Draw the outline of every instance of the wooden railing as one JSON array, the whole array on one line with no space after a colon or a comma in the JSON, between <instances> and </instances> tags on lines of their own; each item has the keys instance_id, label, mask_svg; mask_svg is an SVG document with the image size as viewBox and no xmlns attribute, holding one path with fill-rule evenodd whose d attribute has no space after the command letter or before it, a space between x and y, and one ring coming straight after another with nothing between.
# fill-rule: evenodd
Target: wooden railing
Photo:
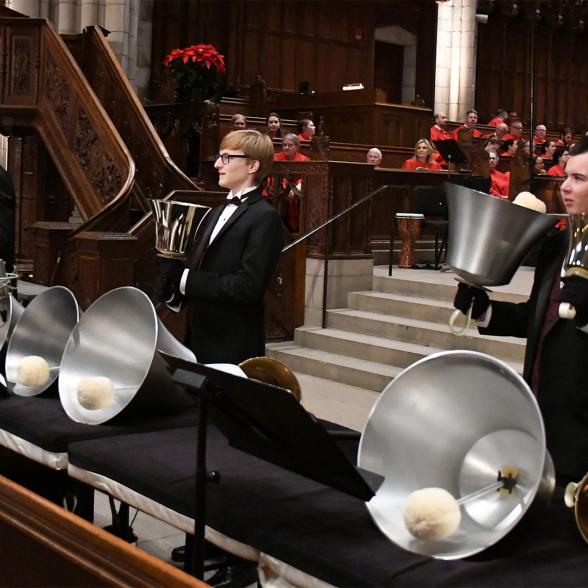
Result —
<instances>
[{"instance_id":1,"label":"wooden railing","mask_svg":"<svg viewBox=\"0 0 588 588\"><path fill-rule=\"evenodd\" d=\"M116 586L120 588L146 588L156 586L173 586L179 588L204 588L208 585L91 524L0 475L0 534L3 538L0 552L1 586Z\"/></svg>"},{"instance_id":2,"label":"wooden railing","mask_svg":"<svg viewBox=\"0 0 588 588\"><path fill-rule=\"evenodd\" d=\"M82 35L80 53L80 65L85 76L116 128L123 134L126 145L136 165L135 189L140 191L139 198L161 198L173 189L196 190L196 186L188 177L172 160L110 47L100 28L93 26L85 29Z\"/></svg>"}]
</instances>

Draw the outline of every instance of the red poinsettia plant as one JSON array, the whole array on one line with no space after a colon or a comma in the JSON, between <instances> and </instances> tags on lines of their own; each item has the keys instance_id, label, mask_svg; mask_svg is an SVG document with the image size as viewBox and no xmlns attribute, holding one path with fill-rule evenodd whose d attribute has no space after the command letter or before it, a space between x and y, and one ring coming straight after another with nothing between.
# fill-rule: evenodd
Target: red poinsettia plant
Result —
<instances>
[{"instance_id":1,"label":"red poinsettia plant","mask_svg":"<svg viewBox=\"0 0 588 588\"><path fill-rule=\"evenodd\" d=\"M176 85L177 101L198 102L215 97L220 99L219 93L222 89L225 70L224 56L220 54L212 44L198 44L179 49L174 49L165 57L163 64L168 70Z\"/></svg>"}]
</instances>

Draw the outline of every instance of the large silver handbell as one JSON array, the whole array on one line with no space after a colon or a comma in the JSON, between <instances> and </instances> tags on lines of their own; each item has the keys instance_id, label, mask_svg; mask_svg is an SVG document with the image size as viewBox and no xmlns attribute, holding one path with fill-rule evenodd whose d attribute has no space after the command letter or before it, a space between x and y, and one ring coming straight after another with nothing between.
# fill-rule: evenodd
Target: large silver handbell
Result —
<instances>
[{"instance_id":1,"label":"large silver handbell","mask_svg":"<svg viewBox=\"0 0 588 588\"><path fill-rule=\"evenodd\" d=\"M577 276L588 280L588 214L569 215L569 244L568 253L564 263L565 277ZM559 316L564 319L571 319L575 318L576 310L569 302L562 302L559 306Z\"/></svg>"},{"instance_id":2,"label":"large silver handbell","mask_svg":"<svg viewBox=\"0 0 588 588\"><path fill-rule=\"evenodd\" d=\"M478 191L447 182L446 187L449 217L449 230L447 263L458 277L467 284L480 288L505 285L509 283L519 266L535 244L557 221L559 216L540 213ZM471 317L471 309L464 328L455 330L454 325L461 312L457 309L452 315L449 322L450 330L457 335L462 335L467 331Z\"/></svg>"},{"instance_id":3,"label":"large silver handbell","mask_svg":"<svg viewBox=\"0 0 588 588\"><path fill-rule=\"evenodd\" d=\"M45 391L58 377L62 355L70 335L80 316L80 311L75 297L71 291L62 286L54 286L38 294L24 310L13 331L8 345L5 364L8 391L21 396L35 396Z\"/></svg>"},{"instance_id":4,"label":"large silver handbell","mask_svg":"<svg viewBox=\"0 0 588 588\"><path fill-rule=\"evenodd\" d=\"M536 399L522 378L506 364L487 355L471 351L448 351L429 356L408 367L387 386L372 409L361 437L358 458L359 467L383 475L385 479L367 506L372 518L383 533L396 544L412 552L447 560L463 558L482 551L508 534L537 500L548 502L555 483L553 464L546 450L544 426ZM425 489L443 489L458 503L455 533L441 538L434 534L418 539L405 522L406 505L412 493ZM431 529L446 522L432 519L424 510L418 515ZM496 483L509 478L514 484L509 487L504 481L497 492Z\"/></svg>"},{"instance_id":5,"label":"large silver handbell","mask_svg":"<svg viewBox=\"0 0 588 588\"><path fill-rule=\"evenodd\" d=\"M195 235L211 208L206 206L168 199L164 200L153 199L149 201L153 211L155 222L156 242L155 247L159 255L166 258L185 259L187 249L191 243ZM167 197L174 197L179 191L174 191Z\"/></svg>"},{"instance_id":6,"label":"large silver handbell","mask_svg":"<svg viewBox=\"0 0 588 588\"><path fill-rule=\"evenodd\" d=\"M194 354L175 339L158 318L154 306L145 293L133 287L122 287L104 294L89 307L71 334L63 355L59 385L59 392L62 406L70 418L78 422L93 425L104 423L125 410L146 413L157 414L177 412L194 404L192 397L181 387L173 383L165 362L158 351L190 361L195 361Z\"/></svg>"}]
</instances>

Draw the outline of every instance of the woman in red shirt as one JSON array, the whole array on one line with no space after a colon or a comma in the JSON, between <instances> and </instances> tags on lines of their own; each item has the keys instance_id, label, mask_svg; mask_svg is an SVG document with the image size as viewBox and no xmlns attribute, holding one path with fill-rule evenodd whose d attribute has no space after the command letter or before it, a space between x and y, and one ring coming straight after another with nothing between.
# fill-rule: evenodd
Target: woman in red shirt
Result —
<instances>
[{"instance_id":1,"label":"woman in red shirt","mask_svg":"<svg viewBox=\"0 0 588 588\"><path fill-rule=\"evenodd\" d=\"M441 169L440 164L432 160L433 148L429 141L423 138L418 140L415 146L415 150L413 158L408 159L403 163L402 168L406 170L429 171L436 171Z\"/></svg>"},{"instance_id":2,"label":"woman in red shirt","mask_svg":"<svg viewBox=\"0 0 588 588\"><path fill-rule=\"evenodd\" d=\"M542 147L543 152L541 156L543 160L552 160L556 151L557 147L554 141L551 140L545 143Z\"/></svg>"},{"instance_id":3,"label":"woman in red shirt","mask_svg":"<svg viewBox=\"0 0 588 588\"><path fill-rule=\"evenodd\" d=\"M557 163L548 169L546 176L550 176L563 177L565 174L565 169L567 162L569 158L569 152L566 150L559 150L555 151L554 160Z\"/></svg>"}]
</instances>

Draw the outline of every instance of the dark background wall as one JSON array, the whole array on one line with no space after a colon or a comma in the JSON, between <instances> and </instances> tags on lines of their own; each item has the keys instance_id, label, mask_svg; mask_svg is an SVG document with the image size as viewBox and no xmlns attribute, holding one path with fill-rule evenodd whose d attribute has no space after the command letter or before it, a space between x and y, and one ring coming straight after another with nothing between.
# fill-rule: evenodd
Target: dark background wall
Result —
<instances>
[{"instance_id":1,"label":"dark background wall","mask_svg":"<svg viewBox=\"0 0 588 588\"><path fill-rule=\"evenodd\" d=\"M531 29L534 21L535 121L543 122L553 129L571 125L578 131L588 129L588 35L581 22L587 17L588 3L562 2L519 2L513 15L512 2L495 3L483 2L479 8L489 13L488 24L478 26L476 103L484 121L499 107L517 111L529 125L531 87Z\"/></svg>"},{"instance_id":2,"label":"dark background wall","mask_svg":"<svg viewBox=\"0 0 588 588\"><path fill-rule=\"evenodd\" d=\"M398 25L417 35L419 65L417 69L416 92L423 97L428 105L433 105L436 31L436 4L433 0L413 1L385 1L367 0L360 2L324 0L254 0L240 1L172 0L154 3L152 99L161 100L170 93L163 83L161 61L171 49L201 42L212 43L227 58L227 81L230 87L237 88L250 84L259 73L270 88L291 92L297 91L299 82L308 80L315 91L339 91L344 83L361 82L367 88L374 87L374 30L376 26ZM389 69L379 63L379 80L396 97L401 95L402 69L391 63Z\"/></svg>"}]
</instances>

